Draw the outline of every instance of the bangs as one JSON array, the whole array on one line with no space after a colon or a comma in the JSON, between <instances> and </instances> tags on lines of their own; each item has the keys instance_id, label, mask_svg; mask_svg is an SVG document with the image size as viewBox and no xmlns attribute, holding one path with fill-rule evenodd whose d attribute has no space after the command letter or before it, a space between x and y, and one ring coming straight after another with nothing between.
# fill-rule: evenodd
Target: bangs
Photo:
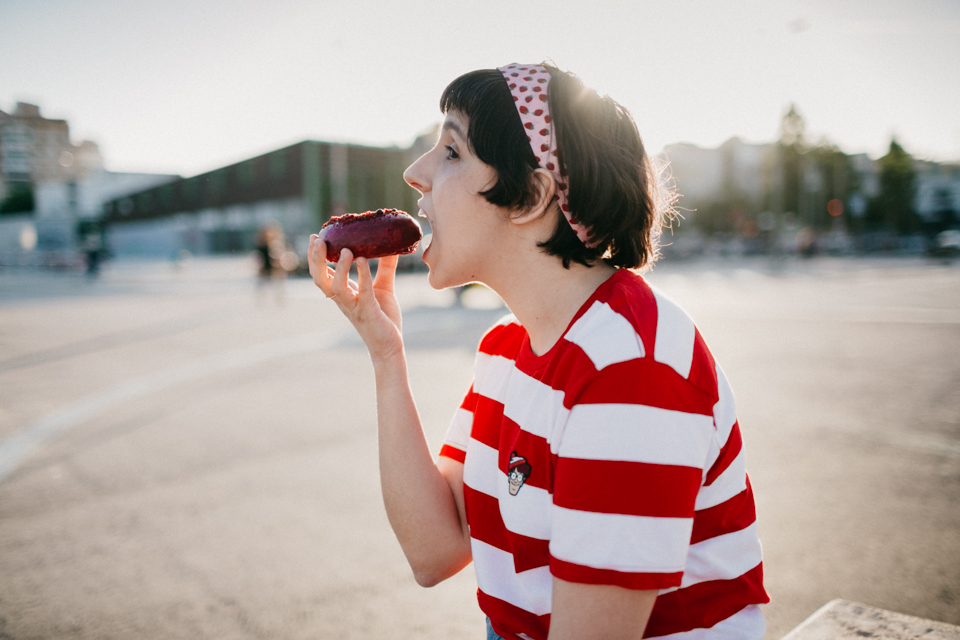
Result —
<instances>
[{"instance_id":1,"label":"bangs","mask_svg":"<svg viewBox=\"0 0 960 640\"><path fill-rule=\"evenodd\" d=\"M496 170L498 178L496 185L482 193L491 204L509 208L519 208L530 204L536 199L531 184L532 172L538 165L506 81L498 69L488 69L469 72L457 78L446 87L440 99L440 109L445 114L454 111L466 117L468 142L474 154L483 162Z\"/></svg>"},{"instance_id":2,"label":"bangs","mask_svg":"<svg viewBox=\"0 0 960 640\"><path fill-rule=\"evenodd\" d=\"M495 103L497 95L506 92L509 96L509 90L501 73L495 69L472 71L457 78L446 87L440 99L440 111L445 114L452 110L465 114L471 122L477 115L483 111L483 105Z\"/></svg>"}]
</instances>

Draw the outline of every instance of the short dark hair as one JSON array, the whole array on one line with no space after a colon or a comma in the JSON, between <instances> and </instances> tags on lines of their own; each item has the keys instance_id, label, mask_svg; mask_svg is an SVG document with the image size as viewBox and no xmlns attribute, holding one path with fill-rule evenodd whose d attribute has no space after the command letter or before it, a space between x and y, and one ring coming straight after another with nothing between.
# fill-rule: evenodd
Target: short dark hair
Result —
<instances>
[{"instance_id":1,"label":"short dark hair","mask_svg":"<svg viewBox=\"0 0 960 640\"><path fill-rule=\"evenodd\" d=\"M559 256L568 269L571 260L588 266L600 258L614 267L639 268L653 263L657 256L657 240L663 215L669 210L670 199L662 196L663 188L643 145L635 124L628 111L611 98L597 94L573 74L545 65L550 73L549 99L558 145L558 157L568 180L570 213L590 231L592 240L600 240L595 248L586 248L561 215L551 237L539 245L549 254ZM494 168L498 177L497 183L482 194L490 203L507 208L521 209L532 205L537 198L532 175L538 166L507 84L498 69L472 71L454 80L443 92L440 102L441 112L458 111L468 118L468 138L474 152L480 160Z\"/></svg>"}]
</instances>

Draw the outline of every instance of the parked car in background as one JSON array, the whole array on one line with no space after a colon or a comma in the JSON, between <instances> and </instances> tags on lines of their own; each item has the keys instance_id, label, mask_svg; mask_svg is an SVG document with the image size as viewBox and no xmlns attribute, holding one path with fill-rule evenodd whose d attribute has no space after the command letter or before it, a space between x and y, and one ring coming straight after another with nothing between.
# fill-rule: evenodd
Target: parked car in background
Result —
<instances>
[{"instance_id":1,"label":"parked car in background","mask_svg":"<svg viewBox=\"0 0 960 640\"><path fill-rule=\"evenodd\" d=\"M960 254L960 230L956 229L948 229L937 234L934 238L930 248L932 253L936 255L956 255Z\"/></svg>"}]
</instances>

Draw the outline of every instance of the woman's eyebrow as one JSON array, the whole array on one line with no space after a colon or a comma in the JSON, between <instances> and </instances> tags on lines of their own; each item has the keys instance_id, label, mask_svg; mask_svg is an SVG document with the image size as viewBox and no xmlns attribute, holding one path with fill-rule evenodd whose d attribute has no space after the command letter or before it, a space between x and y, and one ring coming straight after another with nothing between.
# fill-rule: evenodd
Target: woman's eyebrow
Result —
<instances>
[{"instance_id":1,"label":"woman's eyebrow","mask_svg":"<svg viewBox=\"0 0 960 640\"><path fill-rule=\"evenodd\" d=\"M459 136L459 137L464 138L464 134L460 125L457 121L445 120L442 126L442 130L451 130Z\"/></svg>"}]
</instances>

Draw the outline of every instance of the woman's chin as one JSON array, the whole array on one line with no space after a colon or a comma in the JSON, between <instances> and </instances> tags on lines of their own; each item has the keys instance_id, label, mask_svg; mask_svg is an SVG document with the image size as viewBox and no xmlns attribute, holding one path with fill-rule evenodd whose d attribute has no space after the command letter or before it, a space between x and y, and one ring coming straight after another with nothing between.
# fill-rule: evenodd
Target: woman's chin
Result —
<instances>
[{"instance_id":1,"label":"woman's chin","mask_svg":"<svg viewBox=\"0 0 960 640\"><path fill-rule=\"evenodd\" d=\"M443 278L440 272L428 264L429 270L427 280L431 288L438 291L450 288L452 285Z\"/></svg>"},{"instance_id":2,"label":"woman's chin","mask_svg":"<svg viewBox=\"0 0 960 640\"><path fill-rule=\"evenodd\" d=\"M450 274L446 274L440 269L435 266L428 263L429 270L427 278L430 287L438 291L447 289L464 284L456 279L450 277Z\"/></svg>"}]
</instances>

